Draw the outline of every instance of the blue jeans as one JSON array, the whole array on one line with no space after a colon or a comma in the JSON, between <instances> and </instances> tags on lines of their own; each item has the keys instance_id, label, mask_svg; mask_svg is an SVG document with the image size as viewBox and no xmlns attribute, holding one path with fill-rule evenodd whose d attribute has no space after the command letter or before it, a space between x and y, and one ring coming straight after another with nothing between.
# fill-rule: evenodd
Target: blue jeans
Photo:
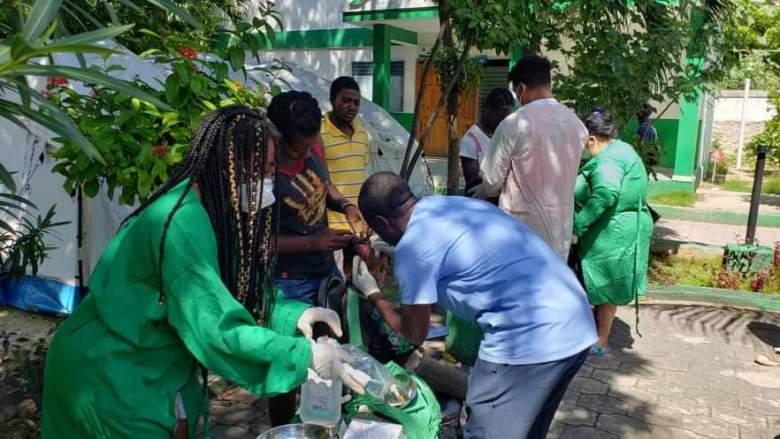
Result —
<instances>
[{"instance_id":1,"label":"blue jeans","mask_svg":"<svg viewBox=\"0 0 780 439\"><path fill-rule=\"evenodd\" d=\"M315 305L318 293L323 280L331 275L338 275L340 278L340 273L334 264L331 274L326 276L297 277L293 278L286 278L278 277L274 279L274 287L281 290L286 299L297 300L308 304Z\"/></svg>"},{"instance_id":2,"label":"blue jeans","mask_svg":"<svg viewBox=\"0 0 780 439\"><path fill-rule=\"evenodd\" d=\"M468 418L464 438L469 439L544 439L559 405L571 381L587 358L589 348L579 353L564 359L545 363L522 365L509 365L493 363L478 359L469 379L467 394L467 410Z\"/></svg>"}]
</instances>

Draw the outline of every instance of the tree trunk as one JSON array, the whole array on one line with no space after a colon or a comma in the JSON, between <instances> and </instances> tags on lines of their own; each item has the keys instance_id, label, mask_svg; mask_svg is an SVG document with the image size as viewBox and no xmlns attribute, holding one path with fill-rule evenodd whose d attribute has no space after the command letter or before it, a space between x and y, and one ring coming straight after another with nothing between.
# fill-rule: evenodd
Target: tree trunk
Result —
<instances>
[{"instance_id":1,"label":"tree trunk","mask_svg":"<svg viewBox=\"0 0 780 439\"><path fill-rule=\"evenodd\" d=\"M456 86L451 88L446 97L447 107L448 141L447 155L448 161L447 172L447 195L456 195L458 190L458 184L460 173L457 127L457 121L458 99L461 87ZM442 36L442 44L446 47L454 47L455 43L452 29L448 26ZM442 13L446 8L446 0L439 2L440 12L440 26L444 26L444 24L448 18ZM450 81L456 81L460 74L456 74ZM468 44L463 48L466 54L468 50Z\"/></svg>"},{"instance_id":2,"label":"tree trunk","mask_svg":"<svg viewBox=\"0 0 780 439\"><path fill-rule=\"evenodd\" d=\"M446 26L442 26L428 58L425 63L422 74L421 80L417 90L415 106L410 134L403 158L400 174L404 179L408 180L411 175L415 163L409 163L412 156L417 131L422 98L434 59L440 46L444 30L446 29Z\"/></svg>"},{"instance_id":3,"label":"tree trunk","mask_svg":"<svg viewBox=\"0 0 780 439\"><path fill-rule=\"evenodd\" d=\"M459 92L453 91L449 96L447 105L448 117L448 163L447 186L447 195L458 195L460 172L459 143L458 130L458 121L457 117Z\"/></svg>"}]
</instances>

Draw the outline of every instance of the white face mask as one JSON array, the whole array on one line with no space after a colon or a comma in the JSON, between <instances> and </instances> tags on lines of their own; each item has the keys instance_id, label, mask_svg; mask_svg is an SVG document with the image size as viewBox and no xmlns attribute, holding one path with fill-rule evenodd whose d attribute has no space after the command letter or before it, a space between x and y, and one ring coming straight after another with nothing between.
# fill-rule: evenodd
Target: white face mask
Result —
<instances>
[{"instance_id":1,"label":"white face mask","mask_svg":"<svg viewBox=\"0 0 780 439\"><path fill-rule=\"evenodd\" d=\"M263 186L262 191L255 190L255 201L259 201L260 209L264 209L275 202L275 197L273 191L274 186L272 178L265 177L263 181ZM253 203L250 202L250 194L252 187L252 183L244 183L240 189L241 207L244 212L250 212Z\"/></svg>"}]
</instances>

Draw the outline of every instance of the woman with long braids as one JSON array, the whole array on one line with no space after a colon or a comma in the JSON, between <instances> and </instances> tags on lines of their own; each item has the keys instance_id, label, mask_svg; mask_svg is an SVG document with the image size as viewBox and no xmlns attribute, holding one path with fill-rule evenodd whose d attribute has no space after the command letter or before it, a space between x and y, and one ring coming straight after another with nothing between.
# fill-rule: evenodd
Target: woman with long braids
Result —
<instances>
[{"instance_id":1,"label":"woman with long braids","mask_svg":"<svg viewBox=\"0 0 780 439\"><path fill-rule=\"evenodd\" d=\"M290 391L305 381L309 366L324 377L341 377L348 386L361 390L344 371L342 355L338 350L295 335L298 330L310 336L314 322L323 322L340 332L338 318L330 311L279 298L271 306L269 278L262 276L274 263L270 189L275 160L272 126L263 113L239 105L218 110L206 117L194 136L189 153L164 185L127 220L104 252L90 282L90 293L71 317L61 325L51 344L45 369L42 428L42 438L147 438L194 437L197 419L208 410L208 393L202 378L207 369L259 395L267 396ZM267 327L260 326L236 297L247 305Z\"/></svg>"}]
</instances>

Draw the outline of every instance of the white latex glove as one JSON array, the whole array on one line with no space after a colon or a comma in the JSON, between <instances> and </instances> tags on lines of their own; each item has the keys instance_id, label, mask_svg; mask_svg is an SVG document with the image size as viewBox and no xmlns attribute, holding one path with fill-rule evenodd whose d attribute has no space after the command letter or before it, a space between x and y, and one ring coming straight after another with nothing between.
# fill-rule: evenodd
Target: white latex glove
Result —
<instances>
[{"instance_id":1,"label":"white latex glove","mask_svg":"<svg viewBox=\"0 0 780 439\"><path fill-rule=\"evenodd\" d=\"M360 383L344 366L352 361L352 357L338 346L334 346L329 344L319 343L311 341L311 359L310 368L314 370L320 378L327 380L338 378L352 390L359 394L365 393L365 388ZM350 367L349 370L355 370Z\"/></svg>"},{"instance_id":2,"label":"white latex glove","mask_svg":"<svg viewBox=\"0 0 780 439\"><path fill-rule=\"evenodd\" d=\"M370 273L366 264L358 255L353 258L352 273L352 283L366 299L372 295L377 294L381 294L378 284L374 277Z\"/></svg>"},{"instance_id":3,"label":"white latex glove","mask_svg":"<svg viewBox=\"0 0 780 439\"><path fill-rule=\"evenodd\" d=\"M378 235L374 234L369 238L369 243L372 250L374 250L375 254L377 257L381 254L385 254L392 257L394 254L394 247L389 244L381 239Z\"/></svg>"},{"instance_id":4,"label":"white latex glove","mask_svg":"<svg viewBox=\"0 0 780 439\"><path fill-rule=\"evenodd\" d=\"M571 242L571 244L577 244L578 242L578 236L576 235L572 235Z\"/></svg>"},{"instance_id":5,"label":"white latex glove","mask_svg":"<svg viewBox=\"0 0 780 439\"><path fill-rule=\"evenodd\" d=\"M338 315L335 311L329 309L317 307L309 308L303 312L296 325L297 329L308 339L313 339L313 326L315 323L322 322L329 326L335 336L340 338L343 334L340 319Z\"/></svg>"},{"instance_id":6,"label":"white latex glove","mask_svg":"<svg viewBox=\"0 0 780 439\"><path fill-rule=\"evenodd\" d=\"M483 183L481 183L473 187L468 190L467 193L470 197L484 200L488 198L489 196Z\"/></svg>"}]
</instances>

